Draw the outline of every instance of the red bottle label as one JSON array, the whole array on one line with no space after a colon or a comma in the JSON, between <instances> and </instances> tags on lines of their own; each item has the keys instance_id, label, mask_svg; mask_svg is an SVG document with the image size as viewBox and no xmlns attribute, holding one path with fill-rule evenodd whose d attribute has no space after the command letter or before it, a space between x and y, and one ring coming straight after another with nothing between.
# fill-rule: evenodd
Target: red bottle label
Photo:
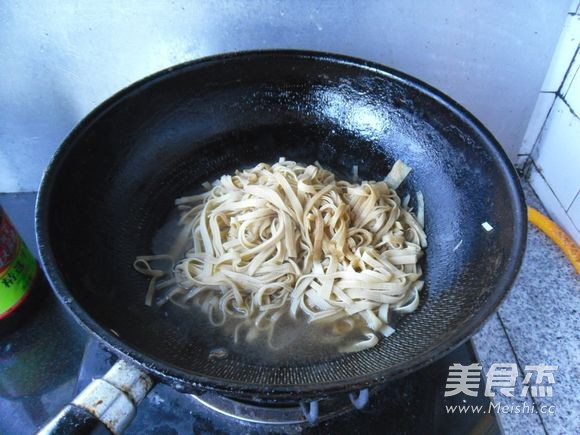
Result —
<instances>
[{"instance_id":1,"label":"red bottle label","mask_svg":"<svg viewBox=\"0 0 580 435\"><path fill-rule=\"evenodd\" d=\"M35 259L20 238L18 234L6 216L0 211L0 319L6 317L20 305L28 295L37 270L37 264Z\"/></svg>"}]
</instances>

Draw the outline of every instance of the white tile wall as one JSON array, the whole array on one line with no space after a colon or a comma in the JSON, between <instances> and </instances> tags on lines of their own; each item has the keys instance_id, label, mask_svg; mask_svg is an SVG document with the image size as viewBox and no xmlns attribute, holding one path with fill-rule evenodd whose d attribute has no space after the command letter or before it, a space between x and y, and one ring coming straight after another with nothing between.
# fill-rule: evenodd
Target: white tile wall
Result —
<instances>
[{"instance_id":1,"label":"white tile wall","mask_svg":"<svg viewBox=\"0 0 580 435\"><path fill-rule=\"evenodd\" d=\"M530 120L518 155L527 158L534 146L556 97L556 93L540 93ZM517 162L521 164L522 162Z\"/></svg>"},{"instance_id":2,"label":"white tile wall","mask_svg":"<svg viewBox=\"0 0 580 435\"><path fill-rule=\"evenodd\" d=\"M537 167L554 192L564 209L568 209L580 188L580 119L572 113L569 106L558 96L551 111L532 156Z\"/></svg>"},{"instance_id":3,"label":"white tile wall","mask_svg":"<svg viewBox=\"0 0 580 435\"><path fill-rule=\"evenodd\" d=\"M580 15L568 15L555 52L541 89L544 92L557 92L561 85L571 62L577 50L579 41L580 29Z\"/></svg>"},{"instance_id":4,"label":"white tile wall","mask_svg":"<svg viewBox=\"0 0 580 435\"><path fill-rule=\"evenodd\" d=\"M570 218L575 226L576 230L580 231L580 195L579 193L569 209L567 213Z\"/></svg>"},{"instance_id":5,"label":"white tile wall","mask_svg":"<svg viewBox=\"0 0 580 435\"><path fill-rule=\"evenodd\" d=\"M569 89L572 82L577 75L580 68L580 51L577 47L576 53L573 59L573 62L566 76L561 88L560 93L565 96Z\"/></svg>"},{"instance_id":6,"label":"white tile wall","mask_svg":"<svg viewBox=\"0 0 580 435\"><path fill-rule=\"evenodd\" d=\"M517 157L516 164L521 167L527 162L538 140L557 95L565 95L568 91L574 78L580 69L580 51L579 47L580 37L580 16L577 12L580 0L573 0L570 5L568 14L555 51L553 55L540 92L537 98L535 106L527 126Z\"/></svg>"},{"instance_id":7,"label":"white tile wall","mask_svg":"<svg viewBox=\"0 0 580 435\"><path fill-rule=\"evenodd\" d=\"M529 182L549 213L550 217L569 235L580 245L580 233L579 228L580 221L577 220L574 222L569 210L567 211L564 209L551 189L549 185L534 166L531 171ZM578 202L578 199L574 202Z\"/></svg>"},{"instance_id":8,"label":"white tile wall","mask_svg":"<svg viewBox=\"0 0 580 435\"><path fill-rule=\"evenodd\" d=\"M575 74L571 79L571 83L569 87L563 95L565 100L577 116L580 116L580 78L579 74L571 69L569 75ZM580 55L577 55L576 58L580 57Z\"/></svg>"},{"instance_id":9,"label":"white tile wall","mask_svg":"<svg viewBox=\"0 0 580 435\"><path fill-rule=\"evenodd\" d=\"M518 161L521 165L531 156L533 164L530 175L530 183L542 201L551 217L580 244L580 48L580 17L578 13L580 0L576 0L571 3L567 19L539 96L518 155Z\"/></svg>"}]
</instances>

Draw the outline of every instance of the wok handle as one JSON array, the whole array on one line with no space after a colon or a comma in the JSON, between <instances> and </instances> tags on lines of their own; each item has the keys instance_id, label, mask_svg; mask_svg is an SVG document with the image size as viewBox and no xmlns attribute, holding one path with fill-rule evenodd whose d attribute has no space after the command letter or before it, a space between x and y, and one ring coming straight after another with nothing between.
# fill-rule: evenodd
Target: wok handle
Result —
<instances>
[{"instance_id":1,"label":"wok handle","mask_svg":"<svg viewBox=\"0 0 580 435\"><path fill-rule=\"evenodd\" d=\"M102 378L93 380L82 392L53 419L41 429L38 433L42 435L69 434L84 434L107 433L120 434L126 429L134 417L137 407L153 386L153 381L148 375L129 363L119 360Z\"/></svg>"}]
</instances>

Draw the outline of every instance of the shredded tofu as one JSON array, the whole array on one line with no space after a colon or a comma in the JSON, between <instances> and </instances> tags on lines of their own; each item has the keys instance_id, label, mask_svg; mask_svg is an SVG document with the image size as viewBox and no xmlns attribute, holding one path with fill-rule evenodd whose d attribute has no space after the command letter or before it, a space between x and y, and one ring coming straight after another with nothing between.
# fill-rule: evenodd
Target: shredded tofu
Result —
<instances>
[{"instance_id":1,"label":"shredded tofu","mask_svg":"<svg viewBox=\"0 0 580 435\"><path fill-rule=\"evenodd\" d=\"M158 303L171 300L179 304L198 303L213 324L220 325L229 317L251 319L258 330L248 332L246 340L254 340L260 331L271 330L282 314L289 312L295 317L301 312L311 321L339 321L355 319L369 327L364 340L340 350L344 352L353 352L373 346L378 342L377 335L388 336L395 331L387 324L389 311L412 312L418 306L422 272L418 262L427 243L423 227L423 194L417 193L418 217L403 207L395 190L411 169L398 161L383 182L363 181L359 184L336 180L334 175L317 164L304 166L282 158L272 166L264 163L214 181L207 192L177 199L176 203L182 211L181 223L183 229L175 244L183 246L183 240L191 240L192 247L183 258L177 258L171 279L155 284L165 273L150 266L149 261L166 258L162 256L137 257L135 269L153 278L145 303L151 304L154 291L165 288L165 294ZM357 176L359 170L355 165L352 176ZM236 327L235 340L240 332Z\"/></svg>"},{"instance_id":2,"label":"shredded tofu","mask_svg":"<svg viewBox=\"0 0 580 435\"><path fill-rule=\"evenodd\" d=\"M400 160L396 161L391 170L387 176L384 180L389 187L396 190L405 179L411 171L411 168L406 165Z\"/></svg>"}]
</instances>

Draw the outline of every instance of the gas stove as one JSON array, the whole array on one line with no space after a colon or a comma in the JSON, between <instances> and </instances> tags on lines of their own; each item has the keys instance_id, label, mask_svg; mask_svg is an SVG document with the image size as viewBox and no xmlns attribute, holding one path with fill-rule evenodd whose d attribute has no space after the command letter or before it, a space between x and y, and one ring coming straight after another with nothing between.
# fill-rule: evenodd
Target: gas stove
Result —
<instances>
[{"instance_id":1,"label":"gas stove","mask_svg":"<svg viewBox=\"0 0 580 435\"><path fill-rule=\"evenodd\" d=\"M462 395L447 397L443 395L449 367L452 363L469 364L477 362L471 343L467 342L442 359L411 375L371 390L363 390L354 394L345 394L319 400L274 406L236 400L210 393L192 395L180 393L162 384L156 386L139 407L136 417L126 432L130 434L177 434L193 432L197 434L237 433L350 433L460 433L500 433L494 414L472 414L446 413L447 407L455 405L482 405L488 410L488 400L481 391L477 398ZM94 378L103 375L116 359L99 345L95 340L91 339L87 343L80 367L76 388L78 393Z\"/></svg>"}]
</instances>

